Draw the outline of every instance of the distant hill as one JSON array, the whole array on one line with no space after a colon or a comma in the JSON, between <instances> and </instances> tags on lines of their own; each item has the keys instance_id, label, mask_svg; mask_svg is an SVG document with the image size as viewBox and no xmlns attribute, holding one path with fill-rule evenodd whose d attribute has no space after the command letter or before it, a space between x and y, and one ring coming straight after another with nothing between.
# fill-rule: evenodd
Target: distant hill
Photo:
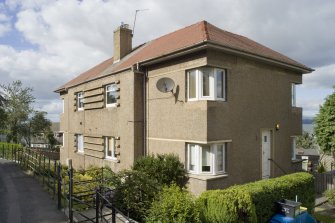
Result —
<instances>
[{"instance_id":1,"label":"distant hill","mask_svg":"<svg viewBox=\"0 0 335 223\"><path fill-rule=\"evenodd\" d=\"M302 123L305 124L313 124L314 122L314 117L303 117Z\"/></svg>"}]
</instances>

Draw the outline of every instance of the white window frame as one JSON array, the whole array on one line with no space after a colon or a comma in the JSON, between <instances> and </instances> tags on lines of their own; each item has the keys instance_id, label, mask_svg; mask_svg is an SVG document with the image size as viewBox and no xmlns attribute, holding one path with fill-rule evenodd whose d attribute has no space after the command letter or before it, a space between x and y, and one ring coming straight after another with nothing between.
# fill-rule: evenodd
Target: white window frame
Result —
<instances>
[{"instance_id":1,"label":"white window frame","mask_svg":"<svg viewBox=\"0 0 335 223\"><path fill-rule=\"evenodd\" d=\"M84 153L84 136L82 134L78 134L77 133L76 138L77 152L80 153Z\"/></svg>"},{"instance_id":2,"label":"white window frame","mask_svg":"<svg viewBox=\"0 0 335 223\"><path fill-rule=\"evenodd\" d=\"M117 159L115 152L116 144L115 145L116 141L115 143L115 137L106 137L108 136L104 137L104 147L105 159L112 160L116 161ZM110 156L108 155L108 151L110 147L112 147L112 155ZM112 145L110 145L109 141L110 142L112 142Z\"/></svg>"},{"instance_id":3,"label":"white window frame","mask_svg":"<svg viewBox=\"0 0 335 223\"><path fill-rule=\"evenodd\" d=\"M187 95L188 101L210 100L222 101L226 101L226 90L227 86L226 81L226 77L227 73L225 69L209 67L202 67L200 68L195 69L187 71ZM203 72L206 68L210 70L209 81L209 96L203 96ZM195 86L196 84L196 88L195 90L196 94L194 98L190 98L189 94L190 92L190 73L195 71L196 81ZM220 72L223 72L223 78L222 82L223 92L223 96L222 98L217 96L217 89L218 75L216 75Z\"/></svg>"},{"instance_id":4,"label":"white window frame","mask_svg":"<svg viewBox=\"0 0 335 223\"><path fill-rule=\"evenodd\" d=\"M84 92L82 91L83 92L78 92L77 95L77 110L80 111L84 110ZM81 102L83 103L81 107L80 105L80 101Z\"/></svg>"},{"instance_id":5,"label":"white window frame","mask_svg":"<svg viewBox=\"0 0 335 223\"><path fill-rule=\"evenodd\" d=\"M62 112L64 115L65 111L65 101L63 97L62 99Z\"/></svg>"},{"instance_id":6,"label":"white window frame","mask_svg":"<svg viewBox=\"0 0 335 223\"><path fill-rule=\"evenodd\" d=\"M201 144L197 144L189 143L187 146L187 168L188 172L193 174L210 175L214 175L225 174L226 172L226 165L227 143L215 144L209 144L205 145ZM210 155L209 159L210 165L210 171L202 171L202 150L203 146L209 146L210 148ZM219 144L223 146L223 152L222 156L223 164L223 170L218 170L218 160L219 160L217 156L218 152L217 153ZM190 167L191 147L195 148L194 149L195 157L194 155L195 161L195 165L194 170L191 170Z\"/></svg>"},{"instance_id":7,"label":"white window frame","mask_svg":"<svg viewBox=\"0 0 335 223\"><path fill-rule=\"evenodd\" d=\"M113 83L115 84L110 84L105 86L105 92L106 102L105 100L106 107L117 107L117 101L114 103L107 103L107 98L108 98L107 96L109 92L116 92L114 93L118 92L118 88L117 84ZM114 90L110 90L108 91L107 89L108 87L112 87L113 86L115 87Z\"/></svg>"},{"instance_id":8,"label":"white window frame","mask_svg":"<svg viewBox=\"0 0 335 223\"><path fill-rule=\"evenodd\" d=\"M292 107L296 107L296 85L298 84L294 83L291 83L291 101Z\"/></svg>"},{"instance_id":9,"label":"white window frame","mask_svg":"<svg viewBox=\"0 0 335 223\"><path fill-rule=\"evenodd\" d=\"M296 136L292 136L291 139L291 160L296 160L296 142L297 138Z\"/></svg>"}]
</instances>

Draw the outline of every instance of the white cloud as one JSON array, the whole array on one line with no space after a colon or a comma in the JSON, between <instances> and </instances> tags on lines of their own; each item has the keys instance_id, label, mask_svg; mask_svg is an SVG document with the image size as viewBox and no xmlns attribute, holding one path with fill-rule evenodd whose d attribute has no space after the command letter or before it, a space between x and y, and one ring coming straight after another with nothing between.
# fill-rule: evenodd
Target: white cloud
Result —
<instances>
[{"instance_id":1,"label":"white cloud","mask_svg":"<svg viewBox=\"0 0 335 223\"><path fill-rule=\"evenodd\" d=\"M309 88L322 88L329 89L333 87L331 86L335 86L335 63L330 65L316 68L316 69L313 73L304 75L304 87Z\"/></svg>"},{"instance_id":2,"label":"white cloud","mask_svg":"<svg viewBox=\"0 0 335 223\"><path fill-rule=\"evenodd\" d=\"M10 20L8 16L2 13L0 13L0 37L2 37L10 31L11 31L11 27Z\"/></svg>"},{"instance_id":3,"label":"white cloud","mask_svg":"<svg viewBox=\"0 0 335 223\"><path fill-rule=\"evenodd\" d=\"M59 95L52 93L55 89L82 72L109 57L113 55L113 30L122 22L133 24L135 9L149 9L138 14L134 39L134 46L202 20L206 20L219 27L246 36L312 67L317 67L316 72L304 76L304 88L328 88L335 84L335 47L335 17L335 2L328 0L291 0L276 1L258 0L254 1L242 0L198 0L170 1L154 0L59 0L55 1L45 0L6 0L3 4L11 14L0 14L0 38L6 36L12 27L22 34L22 38L36 48L22 51L7 45L0 45L0 71L1 81L10 82L17 79L21 79L25 85L32 86L38 102L37 108L49 110L51 117L56 117L56 102ZM304 101L304 106L308 109L314 107ZM319 95L316 101L324 97Z\"/></svg>"}]
</instances>

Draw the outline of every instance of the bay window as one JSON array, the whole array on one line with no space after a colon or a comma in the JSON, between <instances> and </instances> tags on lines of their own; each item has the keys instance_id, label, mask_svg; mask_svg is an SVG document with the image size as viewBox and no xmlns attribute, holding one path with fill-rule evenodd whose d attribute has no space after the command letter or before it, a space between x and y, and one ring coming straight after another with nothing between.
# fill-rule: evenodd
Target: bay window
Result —
<instances>
[{"instance_id":1,"label":"bay window","mask_svg":"<svg viewBox=\"0 0 335 223\"><path fill-rule=\"evenodd\" d=\"M187 74L188 91L187 94L189 101L204 100L219 100L226 101L226 72L224 69L208 67L203 67L188 71Z\"/></svg>"},{"instance_id":2,"label":"bay window","mask_svg":"<svg viewBox=\"0 0 335 223\"><path fill-rule=\"evenodd\" d=\"M194 144L188 144L187 150L188 157L187 162L187 168L190 173L199 174L207 174L212 175L221 174L226 172L226 144L225 143L221 144L212 144L208 145Z\"/></svg>"}]
</instances>

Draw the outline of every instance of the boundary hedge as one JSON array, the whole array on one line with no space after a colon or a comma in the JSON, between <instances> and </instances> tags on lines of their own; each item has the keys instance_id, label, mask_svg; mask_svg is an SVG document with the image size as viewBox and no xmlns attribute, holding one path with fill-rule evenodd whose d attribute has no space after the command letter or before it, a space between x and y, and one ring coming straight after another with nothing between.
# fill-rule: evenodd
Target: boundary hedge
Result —
<instances>
[{"instance_id":1,"label":"boundary hedge","mask_svg":"<svg viewBox=\"0 0 335 223\"><path fill-rule=\"evenodd\" d=\"M315 199L314 178L311 174L302 172L275 178L258 181L242 185L233 186L223 190L206 191L196 200L199 202L201 213L201 220L206 223L223 222L256 222L263 223L267 222L275 212L275 202L282 199L286 199L295 200L295 197L298 196L298 201L302 203L302 206L307 207L309 212L313 211Z\"/></svg>"}]
</instances>

